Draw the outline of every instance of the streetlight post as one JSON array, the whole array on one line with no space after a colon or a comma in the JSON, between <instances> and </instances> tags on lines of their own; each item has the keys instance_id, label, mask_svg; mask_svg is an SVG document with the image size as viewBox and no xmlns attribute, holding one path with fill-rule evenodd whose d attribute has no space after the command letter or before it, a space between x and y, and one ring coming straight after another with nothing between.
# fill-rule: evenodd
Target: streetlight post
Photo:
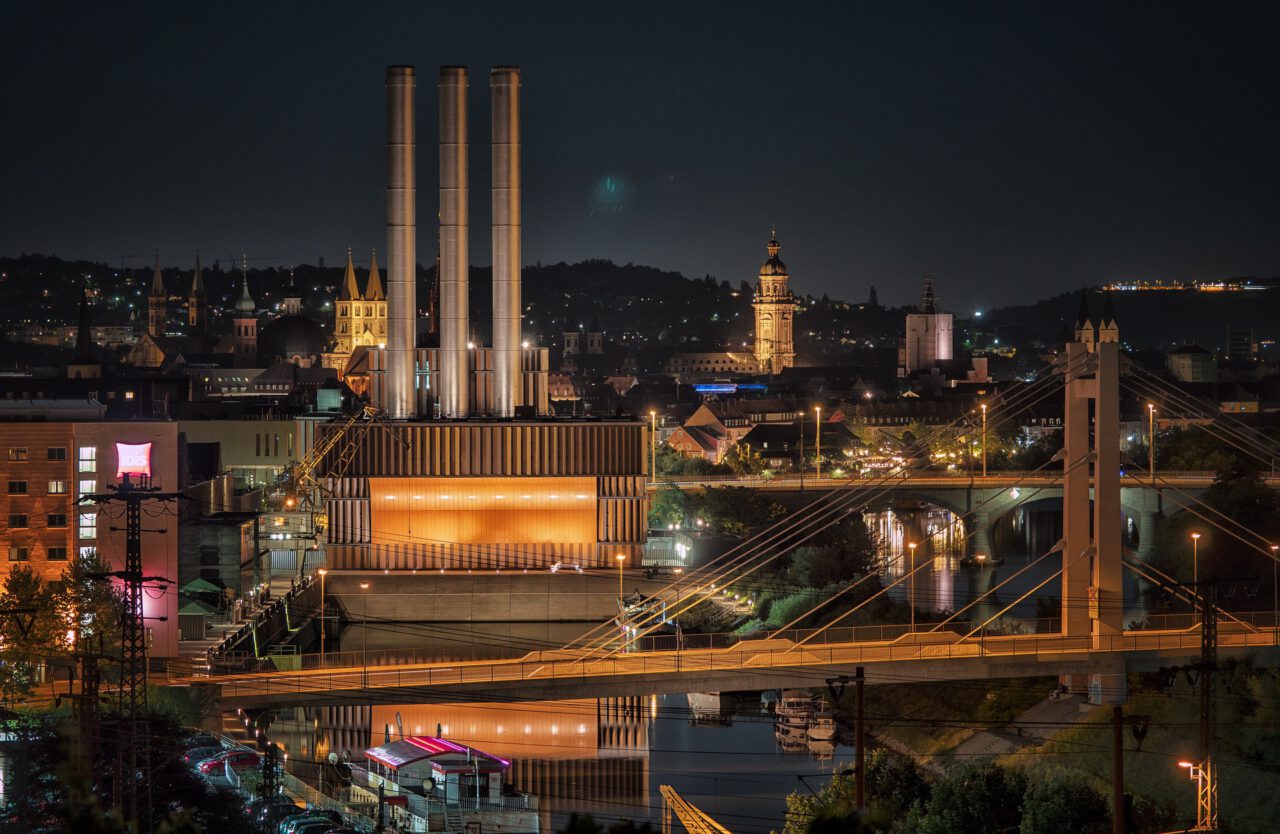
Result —
<instances>
[{"instance_id":1,"label":"streetlight post","mask_svg":"<svg viewBox=\"0 0 1280 834\"><path fill-rule=\"evenodd\" d=\"M682 638L682 631L679 617L681 612L681 586L680 582L683 571L682 567L677 566L673 569L676 576L676 588L677 592L675 618L677 662L677 671L679 671L681 664Z\"/></svg>"},{"instance_id":2,"label":"streetlight post","mask_svg":"<svg viewBox=\"0 0 1280 834\"><path fill-rule=\"evenodd\" d=\"M1194 593L1198 596L1198 542L1201 536L1200 532L1192 532L1190 535L1193 545L1193 585L1195 589Z\"/></svg>"},{"instance_id":3,"label":"streetlight post","mask_svg":"<svg viewBox=\"0 0 1280 834\"><path fill-rule=\"evenodd\" d=\"M615 557L618 568L619 594L618 598L619 614L619 621L622 632L622 647L624 651L626 650L628 625L626 616L624 596L623 579L623 567L627 557L625 553L618 553Z\"/></svg>"},{"instance_id":4,"label":"streetlight post","mask_svg":"<svg viewBox=\"0 0 1280 834\"><path fill-rule=\"evenodd\" d=\"M322 567L317 571L320 577L321 589L320 624L320 666L324 668L325 662L325 647L326 633L325 609L326 605L325 584L325 579L328 573L327 569Z\"/></svg>"},{"instance_id":5,"label":"streetlight post","mask_svg":"<svg viewBox=\"0 0 1280 834\"><path fill-rule=\"evenodd\" d=\"M367 667L367 591L371 584L367 582L361 582L360 587L362 590L362 665Z\"/></svg>"},{"instance_id":6,"label":"streetlight post","mask_svg":"<svg viewBox=\"0 0 1280 834\"><path fill-rule=\"evenodd\" d=\"M1149 421L1149 475L1153 488L1155 483L1155 456L1154 433L1154 404L1148 403Z\"/></svg>"},{"instance_id":7,"label":"streetlight post","mask_svg":"<svg viewBox=\"0 0 1280 834\"><path fill-rule=\"evenodd\" d=\"M1198 764L1187 761L1178 761L1178 766L1188 770L1188 777L1197 784L1197 816L1194 830L1203 831L1218 831L1217 794L1211 759L1207 758Z\"/></svg>"},{"instance_id":8,"label":"streetlight post","mask_svg":"<svg viewBox=\"0 0 1280 834\"><path fill-rule=\"evenodd\" d=\"M820 480L821 474L821 406L815 406L816 451L816 479Z\"/></svg>"},{"instance_id":9,"label":"streetlight post","mask_svg":"<svg viewBox=\"0 0 1280 834\"><path fill-rule=\"evenodd\" d=\"M1273 562L1273 623L1274 641L1280 644L1280 553L1280 545L1271 545L1270 549Z\"/></svg>"},{"instance_id":10,"label":"streetlight post","mask_svg":"<svg viewBox=\"0 0 1280 834\"><path fill-rule=\"evenodd\" d=\"M982 460L982 476L985 480L987 476L987 406L985 403L981 405L982 425L982 440L981 444Z\"/></svg>"},{"instance_id":11,"label":"streetlight post","mask_svg":"<svg viewBox=\"0 0 1280 834\"><path fill-rule=\"evenodd\" d=\"M649 413L651 418L651 474L650 479L651 483L656 483L656 443L657 439L656 424L656 410L651 409Z\"/></svg>"},{"instance_id":12,"label":"streetlight post","mask_svg":"<svg viewBox=\"0 0 1280 834\"><path fill-rule=\"evenodd\" d=\"M915 554L918 543L912 542L908 544L910 554L909 593L910 621L910 631L914 634L915 618Z\"/></svg>"}]
</instances>

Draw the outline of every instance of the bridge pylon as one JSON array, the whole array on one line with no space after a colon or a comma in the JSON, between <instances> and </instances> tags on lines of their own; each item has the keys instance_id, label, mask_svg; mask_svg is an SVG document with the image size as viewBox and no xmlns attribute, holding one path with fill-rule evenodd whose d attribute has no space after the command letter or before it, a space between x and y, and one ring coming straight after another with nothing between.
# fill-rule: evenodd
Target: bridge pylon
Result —
<instances>
[{"instance_id":1,"label":"bridge pylon","mask_svg":"<svg viewBox=\"0 0 1280 834\"><path fill-rule=\"evenodd\" d=\"M1064 637L1092 636L1096 647L1105 637L1123 632L1124 618L1119 409L1120 358L1118 329L1108 304L1098 325L1093 324L1083 304L1073 340L1059 361L1065 390L1063 467L1063 560L1061 629Z\"/></svg>"}]
</instances>

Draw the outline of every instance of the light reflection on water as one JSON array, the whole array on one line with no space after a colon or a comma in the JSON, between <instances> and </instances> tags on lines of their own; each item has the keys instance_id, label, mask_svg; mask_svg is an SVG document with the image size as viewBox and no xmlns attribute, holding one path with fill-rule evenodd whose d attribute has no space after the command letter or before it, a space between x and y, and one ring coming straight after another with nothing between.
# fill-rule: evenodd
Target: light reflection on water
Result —
<instances>
[{"instance_id":1,"label":"light reflection on water","mask_svg":"<svg viewBox=\"0 0 1280 834\"><path fill-rule=\"evenodd\" d=\"M397 726L403 725L406 734L445 732L448 738L512 760L508 780L516 789L539 796L543 833L561 829L571 812L587 812L601 820L633 819L660 822L662 807L659 786L669 785L736 834L781 830L787 793L802 788L800 775L817 789L832 772L852 766L853 749L840 743L824 750L819 761L808 752L784 753L774 735L772 714L762 710L757 693L743 695L714 714L692 712L686 695L530 703L374 706L283 709L270 727L270 738L290 750L291 770L308 781L318 783L321 769L310 763L324 760L329 752L349 751L353 760L360 761L364 748L398 736Z\"/></svg>"}]
</instances>

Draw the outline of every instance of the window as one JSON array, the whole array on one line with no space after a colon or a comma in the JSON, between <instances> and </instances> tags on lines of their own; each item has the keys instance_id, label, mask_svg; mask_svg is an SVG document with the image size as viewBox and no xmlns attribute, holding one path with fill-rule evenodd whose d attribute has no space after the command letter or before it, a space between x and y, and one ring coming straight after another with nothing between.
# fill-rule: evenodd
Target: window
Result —
<instances>
[{"instance_id":1,"label":"window","mask_svg":"<svg viewBox=\"0 0 1280 834\"><path fill-rule=\"evenodd\" d=\"M47 514L47 527L52 528L63 528L67 527L67 514Z\"/></svg>"},{"instance_id":2,"label":"window","mask_svg":"<svg viewBox=\"0 0 1280 834\"><path fill-rule=\"evenodd\" d=\"M79 554L81 558L89 558L95 556L97 552L97 548L91 545L89 546L81 546L79 549Z\"/></svg>"},{"instance_id":3,"label":"window","mask_svg":"<svg viewBox=\"0 0 1280 834\"><path fill-rule=\"evenodd\" d=\"M78 499L82 500L84 496L96 492L96 479L81 479L78 484Z\"/></svg>"},{"instance_id":4,"label":"window","mask_svg":"<svg viewBox=\"0 0 1280 834\"><path fill-rule=\"evenodd\" d=\"M8 493L11 495L24 495L28 493L28 488L27 481L8 481Z\"/></svg>"},{"instance_id":5,"label":"window","mask_svg":"<svg viewBox=\"0 0 1280 834\"><path fill-rule=\"evenodd\" d=\"M58 546L48 547L46 557L48 561L66 561L68 557L68 551L66 547Z\"/></svg>"},{"instance_id":6,"label":"window","mask_svg":"<svg viewBox=\"0 0 1280 834\"><path fill-rule=\"evenodd\" d=\"M92 473L96 472L96 467L97 453L96 447L80 447L78 451L78 471L82 473Z\"/></svg>"},{"instance_id":7,"label":"window","mask_svg":"<svg viewBox=\"0 0 1280 834\"><path fill-rule=\"evenodd\" d=\"M47 484L47 493L50 495L63 495L67 494L67 484L65 480L50 480Z\"/></svg>"},{"instance_id":8,"label":"window","mask_svg":"<svg viewBox=\"0 0 1280 834\"><path fill-rule=\"evenodd\" d=\"M47 458L51 461L63 461L67 460L67 451L66 447L47 447Z\"/></svg>"},{"instance_id":9,"label":"window","mask_svg":"<svg viewBox=\"0 0 1280 834\"><path fill-rule=\"evenodd\" d=\"M7 458L10 461L24 461L28 460L28 449L25 447L8 447Z\"/></svg>"},{"instance_id":10,"label":"window","mask_svg":"<svg viewBox=\"0 0 1280 834\"><path fill-rule=\"evenodd\" d=\"M84 539L95 539L97 532L96 521L97 513L85 513L79 516L79 538Z\"/></svg>"},{"instance_id":11,"label":"window","mask_svg":"<svg viewBox=\"0 0 1280 834\"><path fill-rule=\"evenodd\" d=\"M25 547L10 546L9 551L9 562L24 562L29 561L29 548Z\"/></svg>"},{"instance_id":12,"label":"window","mask_svg":"<svg viewBox=\"0 0 1280 834\"><path fill-rule=\"evenodd\" d=\"M8 518L10 528L24 528L28 527L28 515L24 514L10 514Z\"/></svg>"}]
</instances>

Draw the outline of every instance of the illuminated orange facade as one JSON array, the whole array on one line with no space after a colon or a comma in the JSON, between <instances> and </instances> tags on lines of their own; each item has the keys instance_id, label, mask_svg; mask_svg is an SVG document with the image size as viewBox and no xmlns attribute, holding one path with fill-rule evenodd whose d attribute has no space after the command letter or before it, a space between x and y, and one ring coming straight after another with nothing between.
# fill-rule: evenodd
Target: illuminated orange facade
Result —
<instances>
[{"instance_id":1,"label":"illuminated orange facade","mask_svg":"<svg viewBox=\"0 0 1280 834\"><path fill-rule=\"evenodd\" d=\"M639 559L647 529L647 425L639 420L589 421L434 422L397 424L392 429L370 432L329 499L329 540L326 549L329 566L338 569L391 569L544 568L557 563L587 566L613 566L618 553Z\"/></svg>"}]
</instances>

